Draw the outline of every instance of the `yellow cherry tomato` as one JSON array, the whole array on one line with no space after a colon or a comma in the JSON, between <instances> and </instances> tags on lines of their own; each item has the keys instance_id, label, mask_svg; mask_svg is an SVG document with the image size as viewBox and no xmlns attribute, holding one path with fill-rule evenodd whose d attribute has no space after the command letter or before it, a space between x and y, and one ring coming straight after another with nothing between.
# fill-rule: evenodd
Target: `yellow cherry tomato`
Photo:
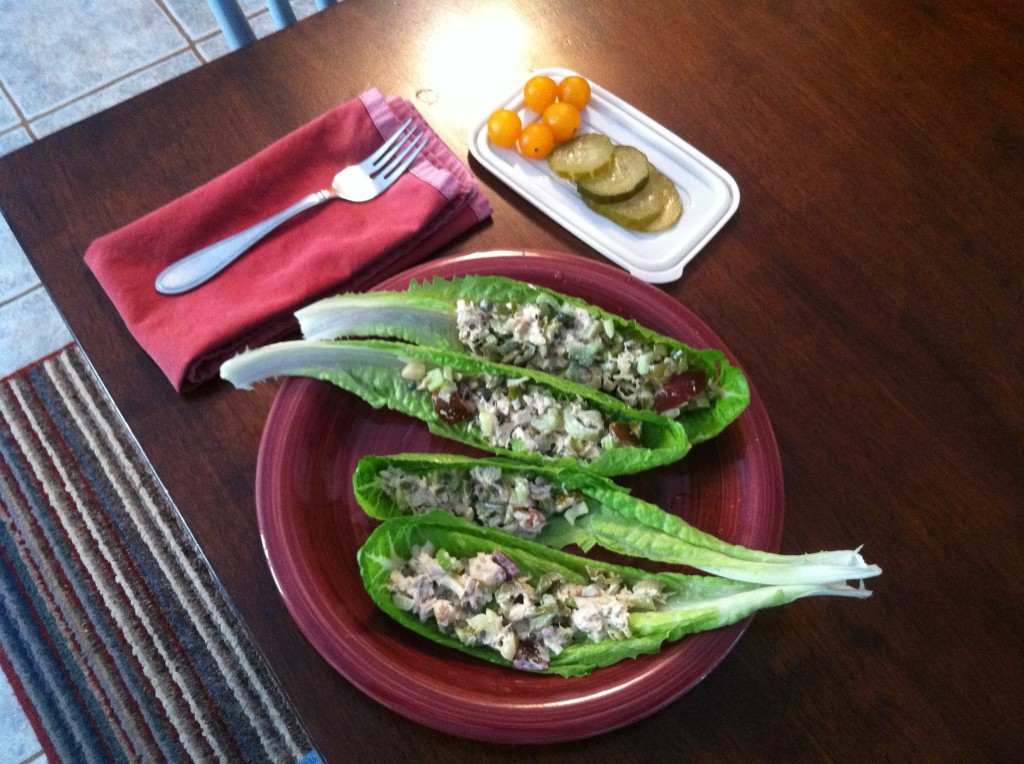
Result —
<instances>
[{"instance_id":1,"label":"yellow cherry tomato","mask_svg":"<svg viewBox=\"0 0 1024 764\"><path fill-rule=\"evenodd\" d=\"M524 87L524 100L528 108L538 114L542 114L545 108L554 103L558 96L558 87L552 78L545 76L534 76L529 79Z\"/></svg>"},{"instance_id":2,"label":"yellow cherry tomato","mask_svg":"<svg viewBox=\"0 0 1024 764\"><path fill-rule=\"evenodd\" d=\"M561 80L558 86L558 97L560 101L570 104L581 110L588 104L591 96L591 89L588 82L585 78L574 75L565 78Z\"/></svg>"},{"instance_id":3,"label":"yellow cherry tomato","mask_svg":"<svg viewBox=\"0 0 1024 764\"><path fill-rule=\"evenodd\" d=\"M571 104L562 102L556 102L547 107L542 114L542 121L550 128L556 143L562 143L572 138L579 127L581 120L579 110Z\"/></svg>"},{"instance_id":4,"label":"yellow cherry tomato","mask_svg":"<svg viewBox=\"0 0 1024 764\"><path fill-rule=\"evenodd\" d=\"M487 124L487 134L491 142L500 147L510 147L515 145L522 130L522 123L518 114L510 110L501 109L494 112L489 118Z\"/></svg>"},{"instance_id":5,"label":"yellow cherry tomato","mask_svg":"<svg viewBox=\"0 0 1024 764\"><path fill-rule=\"evenodd\" d=\"M518 139L519 150L525 156L532 159L539 159L546 158L553 149L555 142L551 129L543 122L534 122L524 128Z\"/></svg>"}]
</instances>

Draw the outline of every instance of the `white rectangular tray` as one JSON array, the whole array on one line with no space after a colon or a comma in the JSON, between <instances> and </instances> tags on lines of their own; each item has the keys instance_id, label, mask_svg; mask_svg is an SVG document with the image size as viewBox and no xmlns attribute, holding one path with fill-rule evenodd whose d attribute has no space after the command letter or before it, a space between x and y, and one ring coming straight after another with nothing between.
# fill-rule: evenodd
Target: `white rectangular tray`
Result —
<instances>
[{"instance_id":1,"label":"white rectangular tray","mask_svg":"<svg viewBox=\"0 0 1024 764\"><path fill-rule=\"evenodd\" d=\"M676 185L684 203L684 214L675 227L661 233L647 234L628 231L586 208L572 183L555 176L544 161L526 159L513 148L500 148L487 141L487 119L494 110L505 108L520 113L524 126L538 117L525 107L521 88L495 105L469 133L469 150L475 158L525 199L616 264L648 283L667 283L680 278L686 265L735 213L739 203L739 189L730 174L684 140L591 81L591 101L582 111L579 133L598 132L607 135L614 143L634 146L645 153L650 161ZM532 73L558 80L576 73L564 68L548 68Z\"/></svg>"}]
</instances>

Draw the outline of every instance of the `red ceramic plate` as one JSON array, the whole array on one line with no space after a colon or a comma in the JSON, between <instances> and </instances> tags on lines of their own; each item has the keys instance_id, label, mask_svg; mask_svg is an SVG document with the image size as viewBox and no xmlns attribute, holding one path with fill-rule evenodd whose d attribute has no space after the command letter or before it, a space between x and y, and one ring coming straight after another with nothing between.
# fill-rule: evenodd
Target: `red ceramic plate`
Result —
<instances>
[{"instance_id":1,"label":"red ceramic plate","mask_svg":"<svg viewBox=\"0 0 1024 764\"><path fill-rule=\"evenodd\" d=\"M287 607L310 642L337 671L369 696L409 719L448 733L481 740L510 743L563 741L596 735L641 719L675 700L706 676L730 651L750 622L687 637L656 654L625 661L578 679L526 674L479 661L436 645L400 627L375 607L361 585L355 554L376 522L365 516L352 495L351 474L362 455L417 451L465 451L454 444L430 435L422 423L391 412L372 409L356 397L326 383L296 377L284 381L269 415L259 454L256 491L259 523L269 563ZM748 410L715 440L697 446L679 463L621 481L640 496L682 516L694 525L732 542L776 552L784 519L780 460L769 420L755 392ZM662 292L610 266L573 256L542 253L504 252L453 257L419 266L379 285L382 289L404 289L411 278L500 273L573 294L691 344L728 350L700 320Z\"/></svg>"}]
</instances>

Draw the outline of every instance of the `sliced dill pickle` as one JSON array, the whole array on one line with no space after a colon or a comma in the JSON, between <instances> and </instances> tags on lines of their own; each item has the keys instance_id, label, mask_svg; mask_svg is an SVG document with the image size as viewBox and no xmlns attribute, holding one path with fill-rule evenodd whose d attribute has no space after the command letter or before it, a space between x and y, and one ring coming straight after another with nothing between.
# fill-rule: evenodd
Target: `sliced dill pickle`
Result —
<instances>
[{"instance_id":1,"label":"sliced dill pickle","mask_svg":"<svg viewBox=\"0 0 1024 764\"><path fill-rule=\"evenodd\" d=\"M628 229L638 231L646 231L664 212L669 203L674 187L670 180L652 167L649 178L640 191L621 201L610 203L596 202L584 196L583 200L590 209L620 225Z\"/></svg>"},{"instance_id":2,"label":"sliced dill pickle","mask_svg":"<svg viewBox=\"0 0 1024 764\"><path fill-rule=\"evenodd\" d=\"M647 184L655 183L664 188L665 204L660 214L651 221L638 230L648 233L657 233L668 229L675 225L683 214L683 206L681 198L675 185L665 176L652 167L652 176ZM659 178L664 179L664 184Z\"/></svg>"},{"instance_id":3,"label":"sliced dill pickle","mask_svg":"<svg viewBox=\"0 0 1024 764\"><path fill-rule=\"evenodd\" d=\"M649 163L647 157L635 147L618 145L614 147L611 161L606 170L591 178L577 181L577 188L586 202L607 203L619 202L630 197L643 187L647 181L649 173Z\"/></svg>"},{"instance_id":4,"label":"sliced dill pickle","mask_svg":"<svg viewBox=\"0 0 1024 764\"><path fill-rule=\"evenodd\" d=\"M612 160L614 146L607 136L596 133L585 133L571 140L556 146L547 159L549 167L556 175L571 180L587 179L603 171Z\"/></svg>"}]
</instances>

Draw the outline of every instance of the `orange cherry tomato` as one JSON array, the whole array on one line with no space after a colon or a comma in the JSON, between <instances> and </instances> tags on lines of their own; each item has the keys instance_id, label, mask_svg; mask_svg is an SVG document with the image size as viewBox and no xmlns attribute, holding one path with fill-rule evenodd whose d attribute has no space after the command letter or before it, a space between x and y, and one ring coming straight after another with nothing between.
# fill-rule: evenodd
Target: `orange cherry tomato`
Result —
<instances>
[{"instance_id":1,"label":"orange cherry tomato","mask_svg":"<svg viewBox=\"0 0 1024 764\"><path fill-rule=\"evenodd\" d=\"M558 97L560 101L570 104L581 110L588 104L591 96L591 89L588 82L585 78L574 75L565 78L561 80L558 86Z\"/></svg>"},{"instance_id":2,"label":"orange cherry tomato","mask_svg":"<svg viewBox=\"0 0 1024 764\"><path fill-rule=\"evenodd\" d=\"M558 96L558 87L554 80L546 76L534 76L529 79L524 87L524 100L528 108L538 114L542 114L545 108L554 103Z\"/></svg>"},{"instance_id":3,"label":"orange cherry tomato","mask_svg":"<svg viewBox=\"0 0 1024 764\"><path fill-rule=\"evenodd\" d=\"M522 128L521 120L518 114L510 110L501 109L494 112L489 118L487 124L487 134L491 142L500 147L509 147L514 146L519 138Z\"/></svg>"},{"instance_id":4,"label":"orange cherry tomato","mask_svg":"<svg viewBox=\"0 0 1024 764\"><path fill-rule=\"evenodd\" d=\"M543 112L542 121L550 128L556 143L562 143L572 138L575 134L580 125L581 117L578 109L569 103L557 102L547 107Z\"/></svg>"},{"instance_id":5,"label":"orange cherry tomato","mask_svg":"<svg viewBox=\"0 0 1024 764\"><path fill-rule=\"evenodd\" d=\"M539 159L546 158L554 148L555 140L549 125L540 121L532 123L524 128L518 139L519 149L524 156L533 159Z\"/></svg>"}]
</instances>

